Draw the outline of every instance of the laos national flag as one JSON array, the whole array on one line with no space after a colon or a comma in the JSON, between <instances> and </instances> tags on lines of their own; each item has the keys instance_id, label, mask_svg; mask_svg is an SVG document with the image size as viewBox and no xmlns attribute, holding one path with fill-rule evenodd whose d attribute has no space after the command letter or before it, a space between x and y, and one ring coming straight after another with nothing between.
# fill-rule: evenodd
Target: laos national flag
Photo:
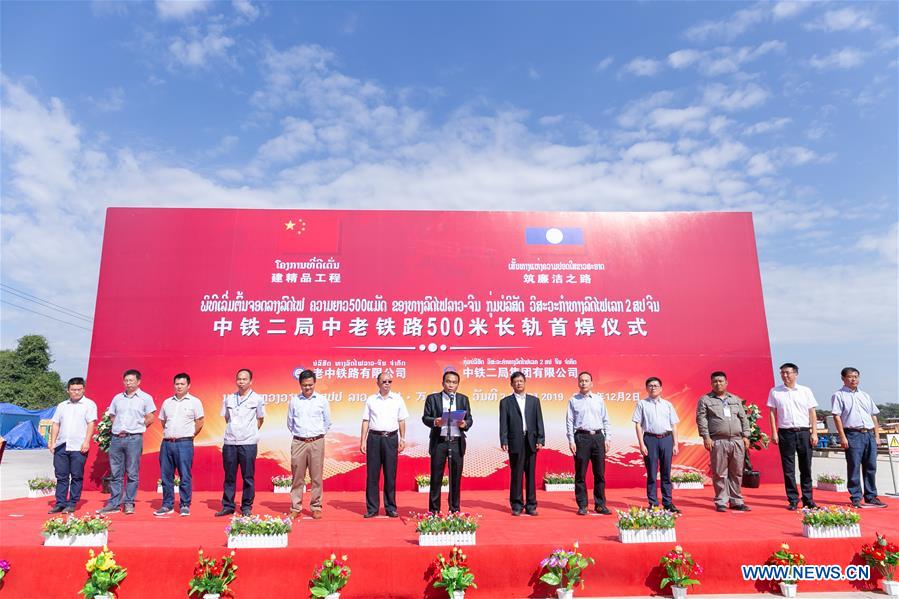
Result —
<instances>
[{"instance_id":1,"label":"laos national flag","mask_svg":"<svg viewBox=\"0 0 899 599\"><path fill-rule=\"evenodd\" d=\"M526 227L525 232L525 242L529 253L545 254L577 254L584 253L585 249L584 229L579 227Z\"/></svg>"}]
</instances>

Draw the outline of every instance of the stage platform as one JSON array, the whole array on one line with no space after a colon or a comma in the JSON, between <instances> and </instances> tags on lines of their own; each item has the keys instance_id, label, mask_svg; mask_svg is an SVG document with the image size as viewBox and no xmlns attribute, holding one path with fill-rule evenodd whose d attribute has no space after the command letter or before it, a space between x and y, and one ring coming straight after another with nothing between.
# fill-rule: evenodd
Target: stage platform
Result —
<instances>
[{"instance_id":1,"label":"stage platform","mask_svg":"<svg viewBox=\"0 0 899 599\"><path fill-rule=\"evenodd\" d=\"M657 595L661 572L657 561L670 546L662 544L625 545L618 542L615 516L576 516L573 493L538 492L539 516L511 516L505 491L466 491L463 486L462 510L482 515L476 546L466 549L479 588L468 593L473 598L550 597L553 590L539 582L539 561L555 547L569 547L577 539L583 552L597 560L586 573L586 588L578 596ZM427 510L427 495L411 492L397 493L400 519L364 519L364 493L325 492L323 520L312 520L307 513L295 526L286 549L237 549L238 577L233 586L236 599L309 596L305 588L315 566L331 553L347 554L352 576L341 597L446 597L428 588L427 567L444 548L418 546L412 513ZM715 512L711 489L675 491L675 502L684 512L677 525L677 540L704 568L701 585L691 590L690 595L765 592L772 588L767 583L743 582L740 575L740 564L761 564L783 541L805 554L809 564L861 564L857 553L862 544L872 542L876 531L899 539L899 501L885 496L889 509L862 509L862 539L807 539L802 536L799 512L787 511L782 485L764 485L759 489L746 489L746 499L753 512ZM220 505L218 493L195 493L191 517L154 517L151 512L161 505L161 494L139 492L135 515L113 514L108 544L129 573L118 595L123 598L184 598L199 546L212 556L225 553L227 518L213 517ZM13 499L0 502L0 557L13 565L0 594L16 598L75 598L84 580L88 548L43 548L40 530L53 499ZM254 514L283 514L289 510L289 497L268 492L257 493ZM608 490L608 507L613 510L646 503L642 493L634 488ZM803 582L799 592L871 590L872 584L853 582ZM79 515L102 506L105 494L88 492L77 511ZM847 504L847 494L816 491L818 505Z\"/></svg>"}]
</instances>

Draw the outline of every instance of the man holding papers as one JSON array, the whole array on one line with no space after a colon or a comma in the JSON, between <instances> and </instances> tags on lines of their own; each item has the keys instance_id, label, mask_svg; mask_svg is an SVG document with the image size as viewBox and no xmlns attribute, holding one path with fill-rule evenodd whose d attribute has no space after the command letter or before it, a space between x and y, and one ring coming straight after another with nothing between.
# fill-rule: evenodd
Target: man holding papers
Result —
<instances>
[{"instance_id":1,"label":"man holding papers","mask_svg":"<svg viewBox=\"0 0 899 599\"><path fill-rule=\"evenodd\" d=\"M431 457L429 507L429 512L440 512L440 493L441 483L446 463L449 462L449 490L448 503L450 512L460 512L460 487L465 449L465 434L473 424L468 397L456 392L461 378L457 372L447 369L443 376L443 391L427 395L422 421L430 430L429 453Z\"/></svg>"}]
</instances>

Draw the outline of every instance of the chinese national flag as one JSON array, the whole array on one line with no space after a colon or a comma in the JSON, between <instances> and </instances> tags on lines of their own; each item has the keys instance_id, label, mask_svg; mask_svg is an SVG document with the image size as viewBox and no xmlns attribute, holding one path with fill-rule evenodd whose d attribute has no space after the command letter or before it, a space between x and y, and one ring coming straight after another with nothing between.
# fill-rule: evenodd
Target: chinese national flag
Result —
<instances>
[{"instance_id":1,"label":"chinese national flag","mask_svg":"<svg viewBox=\"0 0 899 599\"><path fill-rule=\"evenodd\" d=\"M338 253L340 245L340 217L332 213L311 211L299 211L297 212L281 212L279 218L275 219L273 235L277 235L279 240L278 247L280 252L284 254Z\"/></svg>"}]
</instances>

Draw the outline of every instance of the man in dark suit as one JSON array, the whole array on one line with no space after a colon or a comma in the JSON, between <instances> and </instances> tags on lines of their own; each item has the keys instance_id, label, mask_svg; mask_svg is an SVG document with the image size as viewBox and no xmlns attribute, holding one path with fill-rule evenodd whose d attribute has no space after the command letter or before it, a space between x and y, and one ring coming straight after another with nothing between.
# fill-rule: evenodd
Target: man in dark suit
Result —
<instances>
[{"instance_id":1,"label":"man in dark suit","mask_svg":"<svg viewBox=\"0 0 899 599\"><path fill-rule=\"evenodd\" d=\"M465 431L469 430L473 423L468 396L456 393L460 380L459 374L452 370L446 370L443 376L443 391L427 395L422 420L430 429L429 453L431 457L430 476L429 512L440 512L440 491L444 469L448 459L450 463L448 504L450 512L460 512L460 486L464 462L465 444ZM464 411L464 419L447 421L443 417L444 412L460 411Z\"/></svg>"},{"instance_id":2,"label":"man in dark suit","mask_svg":"<svg viewBox=\"0 0 899 599\"><path fill-rule=\"evenodd\" d=\"M535 469L537 451L542 448L545 442L545 433L541 406L538 397L525 393L526 376L518 370L509 378L514 393L503 398L500 403L500 438L502 450L508 452L511 478L510 487L510 504L513 516L519 516L523 508L530 516L537 516ZM526 503L522 503L522 473L526 476Z\"/></svg>"}]
</instances>

